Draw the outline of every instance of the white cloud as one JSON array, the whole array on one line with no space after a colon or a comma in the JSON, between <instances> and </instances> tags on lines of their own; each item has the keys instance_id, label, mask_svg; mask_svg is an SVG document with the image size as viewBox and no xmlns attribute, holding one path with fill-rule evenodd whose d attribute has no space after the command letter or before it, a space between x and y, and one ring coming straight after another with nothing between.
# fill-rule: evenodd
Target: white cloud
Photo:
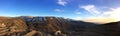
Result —
<instances>
[{"instance_id":1,"label":"white cloud","mask_svg":"<svg viewBox=\"0 0 120 36\"><path fill-rule=\"evenodd\" d=\"M96 15L100 14L100 13L94 5L88 5L84 6L79 6L79 8L82 8L94 15L96 16Z\"/></svg>"},{"instance_id":2,"label":"white cloud","mask_svg":"<svg viewBox=\"0 0 120 36\"><path fill-rule=\"evenodd\" d=\"M57 4L58 3L60 5L64 6L68 3L64 0L58 0Z\"/></svg>"},{"instance_id":3,"label":"white cloud","mask_svg":"<svg viewBox=\"0 0 120 36\"><path fill-rule=\"evenodd\" d=\"M87 21L87 22L97 22L97 23L109 23L109 22L117 22L117 21L120 21L120 7L117 8L107 8L107 9L111 9L111 10L103 11L101 10L102 12L100 12L100 10L98 11L97 9L100 9L100 7L99 8L93 5L87 5L87 6L79 6L81 8L85 9L86 11L90 12L91 14L93 14L93 15L97 15L97 16L91 16L91 17L87 17L87 18L82 19L83 21ZM81 17L76 17L75 20L81 20ZM101 7L101 8L103 8Z\"/></svg>"},{"instance_id":4,"label":"white cloud","mask_svg":"<svg viewBox=\"0 0 120 36\"><path fill-rule=\"evenodd\" d=\"M62 12L64 10L58 9L53 10L56 12Z\"/></svg>"},{"instance_id":5,"label":"white cloud","mask_svg":"<svg viewBox=\"0 0 120 36\"><path fill-rule=\"evenodd\" d=\"M107 11L103 13L104 16L113 18L117 20L118 21L120 21L120 7L114 9L113 7L111 11Z\"/></svg>"},{"instance_id":6,"label":"white cloud","mask_svg":"<svg viewBox=\"0 0 120 36\"><path fill-rule=\"evenodd\" d=\"M115 22L120 21L120 7L113 9L112 7L112 10L106 11L105 11L100 15L97 17L92 17L84 19L85 21L90 22L96 22L101 23L102 21L102 23ZM110 7L109 9L111 9Z\"/></svg>"}]
</instances>

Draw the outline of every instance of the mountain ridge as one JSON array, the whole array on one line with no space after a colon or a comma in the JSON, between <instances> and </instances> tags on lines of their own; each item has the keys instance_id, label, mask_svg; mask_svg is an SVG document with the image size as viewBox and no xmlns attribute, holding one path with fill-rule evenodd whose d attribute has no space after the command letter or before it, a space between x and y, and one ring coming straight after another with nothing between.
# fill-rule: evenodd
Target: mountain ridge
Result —
<instances>
[{"instance_id":1,"label":"mountain ridge","mask_svg":"<svg viewBox=\"0 0 120 36\"><path fill-rule=\"evenodd\" d=\"M106 31L108 30L104 28L109 28L110 26L110 30L114 30L115 32L114 31L114 35L116 35L116 36L120 34L115 34L115 33L119 33L115 31L119 31L120 30L115 30L118 29L119 27L118 28L116 24L114 27L112 27L108 24L110 23L108 23L101 25L99 24L86 22L82 21L78 21L70 19L66 19L61 17L50 17L52 16L48 17L29 17L23 16L19 17L13 17L7 18L7 17L3 19L0 19L1 20L0 23L1 27L0 25L0 31L1 29L0 33L4 33L2 34L0 34L2 36L14 36L12 35L17 36L31 36L29 35L34 36L44 36L42 35L47 36L56 36L60 35L65 36L85 36L83 35L88 34L86 36L90 35L93 36L102 36L100 35L104 36L102 35L106 36L104 35L107 34L107 36L110 36L111 33L109 33L105 32L105 31ZM117 28L115 29L111 29L113 28L115 27ZM101 32L99 31L104 31L104 32L106 33ZM96 33L96 32L100 32L101 33ZM111 24L115 24L117 23L113 23Z\"/></svg>"}]
</instances>

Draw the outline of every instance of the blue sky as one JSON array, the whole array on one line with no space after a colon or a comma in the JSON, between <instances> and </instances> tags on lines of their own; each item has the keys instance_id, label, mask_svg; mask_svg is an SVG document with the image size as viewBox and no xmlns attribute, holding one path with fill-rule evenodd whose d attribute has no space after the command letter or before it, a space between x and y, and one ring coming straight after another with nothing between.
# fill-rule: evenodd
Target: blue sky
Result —
<instances>
[{"instance_id":1,"label":"blue sky","mask_svg":"<svg viewBox=\"0 0 120 36\"><path fill-rule=\"evenodd\" d=\"M120 0L0 0L0 16L55 16L69 18L79 20L95 18L95 19L97 18L102 19L100 18L104 19L102 18L106 19L104 18L111 18L112 16L112 20L114 15L115 17L114 19L118 18L117 19L118 21L119 16L118 16L120 13L119 9L120 7L120 3L119 5Z\"/></svg>"}]
</instances>

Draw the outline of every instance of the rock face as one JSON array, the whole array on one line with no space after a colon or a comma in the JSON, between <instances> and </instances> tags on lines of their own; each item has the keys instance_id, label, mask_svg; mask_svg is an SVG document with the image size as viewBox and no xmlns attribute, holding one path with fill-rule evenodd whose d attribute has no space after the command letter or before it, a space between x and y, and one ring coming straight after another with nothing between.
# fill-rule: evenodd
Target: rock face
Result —
<instances>
[{"instance_id":1,"label":"rock face","mask_svg":"<svg viewBox=\"0 0 120 36\"><path fill-rule=\"evenodd\" d=\"M11 17L13 18L7 17L2 18L4 17L0 17L0 36L115 36L113 35L118 36L120 31L119 32L120 27L118 25L120 24L116 23L108 23L108 25L99 25L92 23L85 22L81 21L77 21L69 19L65 19L61 17L28 17L24 16L20 17Z\"/></svg>"}]
</instances>

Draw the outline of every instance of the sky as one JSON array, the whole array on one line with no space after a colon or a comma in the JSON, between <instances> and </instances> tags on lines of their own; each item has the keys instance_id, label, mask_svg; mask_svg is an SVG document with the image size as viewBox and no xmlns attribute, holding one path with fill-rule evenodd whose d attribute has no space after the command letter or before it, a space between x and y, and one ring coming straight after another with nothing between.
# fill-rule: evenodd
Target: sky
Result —
<instances>
[{"instance_id":1,"label":"sky","mask_svg":"<svg viewBox=\"0 0 120 36\"><path fill-rule=\"evenodd\" d=\"M81 20L91 22L108 22L119 21L120 19L120 15L119 17L120 13L120 3L119 5L120 0L0 0L0 16L52 16L63 17L77 20Z\"/></svg>"}]
</instances>

